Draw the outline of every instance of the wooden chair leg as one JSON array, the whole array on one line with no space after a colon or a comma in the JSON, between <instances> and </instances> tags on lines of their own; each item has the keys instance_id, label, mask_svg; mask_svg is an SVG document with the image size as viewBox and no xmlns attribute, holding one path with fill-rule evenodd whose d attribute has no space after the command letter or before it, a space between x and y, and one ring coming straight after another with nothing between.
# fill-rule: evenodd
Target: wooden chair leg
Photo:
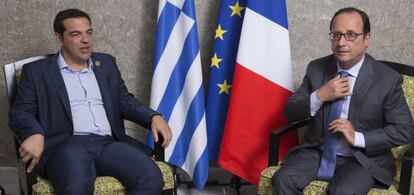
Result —
<instances>
[{"instance_id":1,"label":"wooden chair leg","mask_svg":"<svg viewBox=\"0 0 414 195\"><path fill-rule=\"evenodd\" d=\"M162 195L174 195L174 192L175 188L173 189L164 190L162 193Z\"/></svg>"},{"instance_id":2,"label":"wooden chair leg","mask_svg":"<svg viewBox=\"0 0 414 195\"><path fill-rule=\"evenodd\" d=\"M401 170L400 180L398 192L402 194L403 195L407 195L410 193L411 181L413 165L413 159L410 157L406 155L407 156L404 156L402 161Z\"/></svg>"},{"instance_id":3,"label":"wooden chair leg","mask_svg":"<svg viewBox=\"0 0 414 195\"><path fill-rule=\"evenodd\" d=\"M5 193L6 193L4 188L0 185L0 193L1 195L5 195Z\"/></svg>"}]
</instances>

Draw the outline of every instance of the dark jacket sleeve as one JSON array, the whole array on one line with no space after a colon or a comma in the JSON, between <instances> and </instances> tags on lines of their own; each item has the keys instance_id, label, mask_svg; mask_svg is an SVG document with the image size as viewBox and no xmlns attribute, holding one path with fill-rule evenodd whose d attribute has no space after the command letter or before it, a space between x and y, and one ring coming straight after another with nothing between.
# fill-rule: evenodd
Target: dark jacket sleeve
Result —
<instances>
[{"instance_id":1,"label":"dark jacket sleeve","mask_svg":"<svg viewBox=\"0 0 414 195\"><path fill-rule=\"evenodd\" d=\"M22 141L28 137L35 134L40 134L44 135L44 130L39 123L37 119L38 109L36 95L36 88L34 80L35 80L33 71L34 71L33 67L29 64L23 67L20 82L19 80L18 86L17 93L15 97L14 102L10 110L9 115L9 125L12 130L17 134L18 138Z\"/></svg>"},{"instance_id":2,"label":"dark jacket sleeve","mask_svg":"<svg viewBox=\"0 0 414 195\"><path fill-rule=\"evenodd\" d=\"M309 76L309 67L311 66L308 66L306 73L304 77L301 85L288 100L286 104L285 105L285 115L287 119L289 122L293 122L303 120L310 117L310 96L312 92L311 84Z\"/></svg>"},{"instance_id":3,"label":"dark jacket sleeve","mask_svg":"<svg viewBox=\"0 0 414 195\"><path fill-rule=\"evenodd\" d=\"M374 155L385 151L397 146L406 144L412 142L414 138L414 129L413 120L410 112L408 108L402 87L402 78L399 74L399 77L396 77L392 82L392 87L387 96L383 105L383 114L385 126L382 128L370 130L365 130L364 136L365 138L366 146L365 150L367 155Z\"/></svg>"},{"instance_id":4,"label":"dark jacket sleeve","mask_svg":"<svg viewBox=\"0 0 414 195\"><path fill-rule=\"evenodd\" d=\"M118 80L119 87L120 91L120 96L119 103L121 118L131 121L143 126L143 127L150 128L151 124L151 119L152 115L156 113L155 111L151 109L147 106L140 102L134 95L129 92L121 76L119 69L115 66L116 77ZM112 56L113 63L116 64L115 58L113 57Z\"/></svg>"}]
</instances>

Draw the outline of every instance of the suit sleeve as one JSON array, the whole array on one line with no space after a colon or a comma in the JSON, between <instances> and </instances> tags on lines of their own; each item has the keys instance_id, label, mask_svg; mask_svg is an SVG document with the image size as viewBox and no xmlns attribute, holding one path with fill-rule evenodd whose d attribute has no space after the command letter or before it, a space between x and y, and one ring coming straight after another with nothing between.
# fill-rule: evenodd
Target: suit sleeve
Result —
<instances>
[{"instance_id":1,"label":"suit sleeve","mask_svg":"<svg viewBox=\"0 0 414 195\"><path fill-rule=\"evenodd\" d=\"M122 78L118 68L116 68L116 72L120 90L120 108L121 118L134 122L146 128L150 128L151 126L151 118L154 114L158 113L151 109L147 106L142 103L129 92ZM116 63L115 58L112 58L114 62L115 65Z\"/></svg>"},{"instance_id":2,"label":"suit sleeve","mask_svg":"<svg viewBox=\"0 0 414 195\"><path fill-rule=\"evenodd\" d=\"M310 66L308 66L306 73L303 79L303 81L301 85L294 94L290 97L285 105L285 115L287 119L289 122L293 122L302 120L306 119L310 117L310 98L312 90L309 76L309 72Z\"/></svg>"},{"instance_id":3,"label":"suit sleeve","mask_svg":"<svg viewBox=\"0 0 414 195\"><path fill-rule=\"evenodd\" d=\"M370 156L384 152L389 149L397 146L406 144L411 142L414 138L414 129L413 120L410 112L408 108L402 87L402 78L400 75L392 84L392 88L386 98L383 106L384 114L383 113L385 125L383 129L366 130L364 134L365 138L366 148L366 154Z\"/></svg>"},{"instance_id":4,"label":"suit sleeve","mask_svg":"<svg viewBox=\"0 0 414 195\"><path fill-rule=\"evenodd\" d=\"M44 135L44 130L39 123L37 119L38 106L35 83L32 69L30 69L30 65L25 65L22 70L21 78L18 85L17 93L12 106L9 113L9 125L12 130L16 133L20 141L24 140L28 137L35 134L39 134Z\"/></svg>"}]
</instances>

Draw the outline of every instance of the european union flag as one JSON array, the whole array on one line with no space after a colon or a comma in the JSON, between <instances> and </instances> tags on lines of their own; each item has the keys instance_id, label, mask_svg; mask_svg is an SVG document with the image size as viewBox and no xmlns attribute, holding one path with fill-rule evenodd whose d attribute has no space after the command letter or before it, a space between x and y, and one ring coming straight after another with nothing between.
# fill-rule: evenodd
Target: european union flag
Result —
<instances>
[{"instance_id":1,"label":"european union flag","mask_svg":"<svg viewBox=\"0 0 414 195\"><path fill-rule=\"evenodd\" d=\"M246 6L247 0L227 0L221 2L220 12L214 39L214 49L211 60L210 75L208 86L208 93L206 107L207 131L208 137L209 159L215 161L216 161L218 156L228 107L234 68L236 60L244 13L244 10Z\"/></svg>"}]
</instances>

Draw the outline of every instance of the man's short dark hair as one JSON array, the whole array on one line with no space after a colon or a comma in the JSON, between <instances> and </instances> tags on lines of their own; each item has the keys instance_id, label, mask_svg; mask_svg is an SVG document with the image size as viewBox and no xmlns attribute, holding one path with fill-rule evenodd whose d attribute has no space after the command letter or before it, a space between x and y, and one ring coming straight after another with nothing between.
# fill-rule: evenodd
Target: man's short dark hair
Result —
<instances>
[{"instance_id":1,"label":"man's short dark hair","mask_svg":"<svg viewBox=\"0 0 414 195\"><path fill-rule=\"evenodd\" d=\"M63 38L63 34L66 29L65 28L63 24L63 22L65 19L74 18L87 18L90 23L91 23L91 20L89 15L85 12L78 9L65 9L67 10L60 11L56 16L54 20L53 26L55 32L60 34Z\"/></svg>"},{"instance_id":2,"label":"man's short dark hair","mask_svg":"<svg viewBox=\"0 0 414 195\"><path fill-rule=\"evenodd\" d=\"M330 24L330 30L332 30L332 28L333 22L336 17L337 16L343 13L350 13L355 12L359 14L360 15L363 22L363 33L365 34L370 32L370 21L368 15L363 11L359 9L352 7L345 7L347 8L343 8L337 11L332 18Z\"/></svg>"}]
</instances>

